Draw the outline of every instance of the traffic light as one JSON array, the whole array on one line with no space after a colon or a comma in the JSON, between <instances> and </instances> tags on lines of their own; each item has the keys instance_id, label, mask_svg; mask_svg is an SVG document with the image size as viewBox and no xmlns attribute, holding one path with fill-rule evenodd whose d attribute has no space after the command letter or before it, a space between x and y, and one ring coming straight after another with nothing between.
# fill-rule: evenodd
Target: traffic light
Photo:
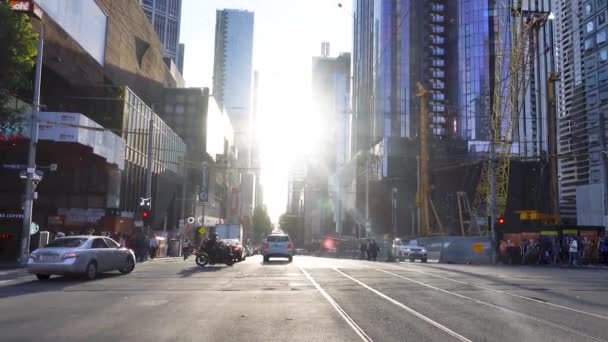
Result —
<instances>
[{"instance_id":1,"label":"traffic light","mask_svg":"<svg viewBox=\"0 0 608 342\"><path fill-rule=\"evenodd\" d=\"M152 222L151 203L150 199L142 198L140 198L139 207L139 212L142 222L143 220L144 225L149 226Z\"/></svg>"},{"instance_id":2,"label":"traffic light","mask_svg":"<svg viewBox=\"0 0 608 342\"><path fill-rule=\"evenodd\" d=\"M151 213L149 209L142 209L141 212L141 217L144 223L144 225L150 225L151 223Z\"/></svg>"},{"instance_id":3,"label":"traffic light","mask_svg":"<svg viewBox=\"0 0 608 342\"><path fill-rule=\"evenodd\" d=\"M497 224L500 225L504 225L505 223L505 218L503 217L499 217L497 220Z\"/></svg>"}]
</instances>

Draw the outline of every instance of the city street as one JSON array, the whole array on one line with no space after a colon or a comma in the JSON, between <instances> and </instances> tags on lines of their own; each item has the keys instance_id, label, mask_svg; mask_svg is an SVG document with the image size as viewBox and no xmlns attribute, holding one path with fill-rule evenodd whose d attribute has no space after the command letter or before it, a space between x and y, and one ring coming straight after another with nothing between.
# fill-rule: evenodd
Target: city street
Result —
<instances>
[{"instance_id":1,"label":"city street","mask_svg":"<svg viewBox=\"0 0 608 342\"><path fill-rule=\"evenodd\" d=\"M297 256L292 263L277 261L265 265L258 255L231 267L217 266L200 269L192 260L162 259L140 264L130 275L106 274L91 282L61 277L42 282L20 271L0 276L0 328L3 341L59 340L64 341L88 340L101 341L125 340L154 341L445 341L453 340L472 341L608 341L608 272L601 270L524 267L502 267L407 263L393 264Z\"/></svg>"}]
</instances>

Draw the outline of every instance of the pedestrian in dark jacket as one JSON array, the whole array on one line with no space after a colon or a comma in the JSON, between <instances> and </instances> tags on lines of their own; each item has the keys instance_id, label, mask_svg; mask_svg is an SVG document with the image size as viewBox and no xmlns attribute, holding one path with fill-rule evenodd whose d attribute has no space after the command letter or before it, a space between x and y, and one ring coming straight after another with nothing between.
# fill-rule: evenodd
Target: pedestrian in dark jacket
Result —
<instances>
[{"instance_id":1,"label":"pedestrian in dark jacket","mask_svg":"<svg viewBox=\"0 0 608 342\"><path fill-rule=\"evenodd\" d=\"M374 239L369 243L368 247L368 251L371 260L376 261L379 249L375 239Z\"/></svg>"},{"instance_id":2,"label":"pedestrian in dark jacket","mask_svg":"<svg viewBox=\"0 0 608 342\"><path fill-rule=\"evenodd\" d=\"M362 261L365 257L366 259L367 251L367 245L363 242L361 242L360 247L360 258Z\"/></svg>"}]
</instances>

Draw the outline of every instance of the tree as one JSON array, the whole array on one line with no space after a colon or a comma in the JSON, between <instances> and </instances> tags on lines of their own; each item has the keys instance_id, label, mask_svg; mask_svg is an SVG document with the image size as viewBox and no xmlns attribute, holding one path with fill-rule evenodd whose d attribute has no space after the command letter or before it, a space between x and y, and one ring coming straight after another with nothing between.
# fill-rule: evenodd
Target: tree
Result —
<instances>
[{"instance_id":1,"label":"tree","mask_svg":"<svg viewBox=\"0 0 608 342\"><path fill-rule=\"evenodd\" d=\"M31 83L32 69L35 63L35 58L37 54L37 43L38 35L32 31L32 26L27 15L13 12L5 1L0 1L0 120L4 121L10 117L12 113L6 106L9 99L9 94L18 92L29 88Z\"/></svg>"},{"instance_id":2,"label":"tree","mask_svg":"<svg viewBox=\"0 0 608 342\"><path fill-rule=\"evenodd\" d=\"M303 246L305 238L304 233L304 217L302 216L291 215L287 213L285 213L280 216L279 223L281 230L289 235L291 240L295 245L299 246Z\"/></svg>"},{"instance_id":3,"label":"tree","mask_svg":"<svg viewBox=\"0 0 608 342\"><path fill-rule=\"evenodd\" d=\"M266 238L272 231L272 223L270 218L265 207L263 206L259 206L254 209L252 217L252 226L254 238L254 242L260 242Z\"/></svg>"}]
</instances>

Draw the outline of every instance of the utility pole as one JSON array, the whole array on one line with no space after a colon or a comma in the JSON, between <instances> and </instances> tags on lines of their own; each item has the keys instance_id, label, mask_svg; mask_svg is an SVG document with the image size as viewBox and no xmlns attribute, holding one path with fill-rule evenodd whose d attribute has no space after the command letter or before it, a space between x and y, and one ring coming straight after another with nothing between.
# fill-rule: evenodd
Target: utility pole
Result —
<instances>
[{"instance_id":1,"label":"utility pole","mask_svg":"<svg viewBox=\"0 0 608 342\"><path fill-rule=\"evenodd\" d=\"M547 103L548 139L548 145L550 181L550 206L551 214L555 215L555 224L559 223L559 202L558 185L557 146L557 136L556 123L557 119L555 101L555 82L559 80L559 74L552 72L549 76L547 82ZM604 127L600 127L600 132L603 132Z\"/></svg>"},{"instance_id":2,"label":"utility pole","mask_svg":"<svg viewBox=\"0 0 608 342\"><path fill-rule=\"evenodd\" d=\"M21 236L20 265L26 267L29 256L30 242L30 227L32 222L32 218L34 195L34 176L36 169L36 151L38 140L39 117L40 105L40 97L41 77L43 58L44 34L44 24L40 21L40 30L38 38L38 51L36 61L34 88L34 93L32 113L29 119L30 136L28 153L27 176L25 188L23 212L23 220Z\"/></svg>"},{"instance_id":3,"label":"utility pole","mask_svg":"<svg viewBox=\"0 0 608 342\"><path fill-rule=\"evenodd\" d=\"M145 228L148 235L151 229L150 224L154 219L153 213L152 192L152 178L153 158L154 126L154 114L150 113L149 125L148 134L147 157L147 161L145 185L146 198L149 199L150 207L150 212L152 216Z\"/></svg>"},{"instance_id":4,"label":"utility pole","mask_svg":"<svg viewBox=\"0 0 608 342\"><path fill-rule=\"evenodd\" d=\"M151 198L152 188L152 178L153 156L153 141L154 137L153 133L154 129L154 122L153 118L154 114L151 114L149 121L148 135L147 154L147 160L146 173L145 194L146 198Z\"/></svg>"}]
</instances>

